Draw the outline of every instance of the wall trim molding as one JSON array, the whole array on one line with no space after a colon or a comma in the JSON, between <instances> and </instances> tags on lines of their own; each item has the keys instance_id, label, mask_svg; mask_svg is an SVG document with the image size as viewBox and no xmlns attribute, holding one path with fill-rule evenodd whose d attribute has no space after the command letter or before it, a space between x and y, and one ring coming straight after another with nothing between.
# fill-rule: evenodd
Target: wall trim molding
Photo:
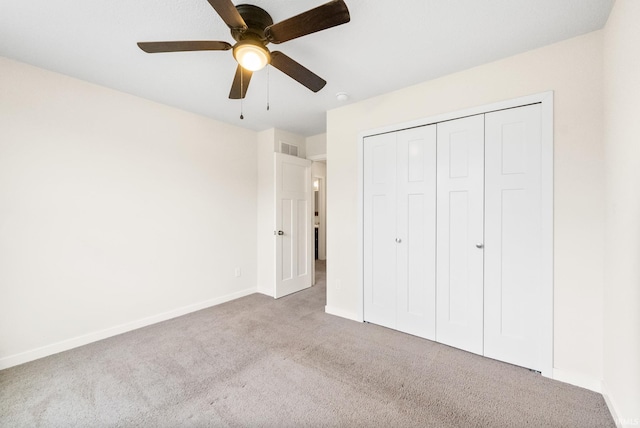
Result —
<instances>
[{"instance_id":1,"label":"wall trim molding","mask_svg":"<svg viewBox=\"0 0 640 428\"><path fill-rule=\"evenodd\" d=\"M247 289L197 303L181 307L165 312L140 319L86 334L54 343L12 355L0 358L0 370L5 369L32 361L105 339L111 337L174 318L214 306L256 293L256 287Z\"/></svg>"},{"instance_id":2,"label":"wall trim molding","mask_svg":"<svg viewBox=\"0 0 640 428\"><path fill-rule=\"evenodd\" d=\"M273 285L266 285L263 283L259 283L255 291L257 293L262 294L269 297L274 298L274 294Z\"/></svg>"},{"instance_id":3,"label":"wall trim molding","mask_svg":"<svg viewBox=\"0 0 640 428\"><path fill-rule=\"evenodd\" d=\"M560 369L554 368L553 371L553 379L596 392L601 393L602 391L602 381L598 378L580 373Z\"/></svg>"},{"instance_id":4,"label":"wall trim molding","mask_svg":"<svg viewBox=\"0 0 640 428\"><path fill-rule=\"evenodd\" d=\"M326 307L325 305L325 313L336 316L348 319L354 321L358 322L362 322L363 320L362 319L358 317L358 315L348 311L341 309L333 307L327 305Z\"/></svg>"},{"instance_id":5,"label":"wall trim molding","mask_svg":"<svg viewBox=\"0 0 640 428\"><path fill-rule=\"evenodd\" d=\"M606 384L603 380L601 387L602 393L604 399L617 427L623 428L623 425L618 415L619 415L615 406L612 398L609 396Z\"/></svg>"}]
</instances>

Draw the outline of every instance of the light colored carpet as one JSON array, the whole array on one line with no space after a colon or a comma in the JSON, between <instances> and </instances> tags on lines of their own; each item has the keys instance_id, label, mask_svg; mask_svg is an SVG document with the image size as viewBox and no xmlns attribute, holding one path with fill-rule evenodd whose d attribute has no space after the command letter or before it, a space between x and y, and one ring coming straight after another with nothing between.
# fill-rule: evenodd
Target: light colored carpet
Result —
<instances>
[{"instance_id":1,"label":"light colored carpet","mask_svg":"<svg viewBox=\"0 0 640 428\"><path fill-rule=\"evenodd\" d=\"M523 369L373 325L359 323L324 314L325 290L323 279L311 289L277 300L257 294L0 372L0 427L208 427L290 427L313 426L378 427L615 427L601 395L549 379Z\"/></svg>"}]
</instances>

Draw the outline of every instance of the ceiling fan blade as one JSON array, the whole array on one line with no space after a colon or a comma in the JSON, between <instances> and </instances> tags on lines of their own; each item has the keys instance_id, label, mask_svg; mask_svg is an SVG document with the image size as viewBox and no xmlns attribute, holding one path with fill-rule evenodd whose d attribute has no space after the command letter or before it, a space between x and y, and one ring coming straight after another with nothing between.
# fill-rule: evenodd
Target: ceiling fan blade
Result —
<instances>
[{"instance_id":1,"label":"ceiling fan blade","mask_svg":"<svg viewBox=\"0 0 640 428\"><path fill-rule=\"evenodd\" d=\"M158 42L140 42L136 44L144 51L148 53L174 52L187 51L204 51L208 50L215 51L222 51L231 49L232 46L228 43L223 41L160 41Z\"/></svg>"},{"instance_id":2,"label":"ceiling fan blade","mask_svg":"<svg viewBox=\"0 0 640 428\"><path fill-rule=\"evenodd\" d=\"M247 29L247 26L244 20L239 13L234 5L231 0L208 0L211 6L213 7L229 28L241 30L243 31Z\"/></svg>"},{"instance_id":3,"label":"ceiling fan blade","mask_svg":"<svg viewBox=\"0 0 640 428\"><path fill-rule=\"evenodd\" d=\"M323 79L300 64L281 52L275 51L271 53L271 65L275 67L312 91L317 92L325 86L327 82Z\"/></svg>"},{"instance_id":4,"label":"ceiling fan blade","mask_svg":"<svg viewBox=\"0 0 640 428\"><path fill-rule=\"evenodd\" d=\"M265 29L265 34L269 41L277 44L346 23L350 21L350 15L347 6L343 0L334 0L325 4L280 22L270 26Z\"/></svg>"},{"instance_id":5,"label":"ceiling fan blade","mask_svg":"<svg viewBox=\"0 0 640 428\"><path fill-rule=\"evenodd\" d=\"M253 73L249 70L247 70L238 65L235 75L233 83L229 95L229 99L238 99L245 98L248 87Z\"/></svg>"}]
</instances>

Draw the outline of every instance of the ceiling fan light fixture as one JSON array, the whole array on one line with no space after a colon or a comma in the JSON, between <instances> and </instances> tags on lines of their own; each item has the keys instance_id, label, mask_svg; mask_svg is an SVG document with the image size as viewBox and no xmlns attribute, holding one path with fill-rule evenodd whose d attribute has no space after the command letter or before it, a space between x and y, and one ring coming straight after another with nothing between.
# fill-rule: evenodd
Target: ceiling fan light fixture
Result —
<instances>
[{"instance_id":1,"label":"ceiling fan light fixture","mask_svg":"<svg viewBox=\"0 0 640 428\"><path fill-rule=\"evenodd\" d=\"M268 49L263 44L258 41L248 39L238 42L233 48L233 55L240 66L250 71L257 71L263 68L270 63L271 58Z\"/></svg>"}]
</instances>

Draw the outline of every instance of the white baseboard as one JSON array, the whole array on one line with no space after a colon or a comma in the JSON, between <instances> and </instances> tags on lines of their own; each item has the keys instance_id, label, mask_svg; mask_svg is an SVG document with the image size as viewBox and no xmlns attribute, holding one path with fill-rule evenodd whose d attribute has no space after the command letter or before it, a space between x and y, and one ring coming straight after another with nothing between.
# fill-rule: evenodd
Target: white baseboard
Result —
<instances>
[{"instance_id":1,"label":"white baseboard","mask_svg":"<svg viewBox=\"0 0 640 428\"><path fill-rule=\"evenodd\" d=\"M602 380L591 376L573 372L563 370L554 368L553 371L553 379L567 383L587 389L591 390L595 392L601 393L602 389Z\"/></svg>"},{"instance_id":2,"label":"white baseboard","mask_svg":"<svg viewBox=\"0 0 640 428\"><path fill-rule=\"evenodd\" d=\"M609 396L605 381L602 381L602 394L609 410L618 428L622 428L623 426L620 419L615 405L612 398Z\"/></svg>"},{"instance_id":3,"label":"white baseboard","mask_svg":"<svg viewBox=\"0 0 640 428\"><path fill-rule=\"evenodd\" d=\"M169 311L123 324L75 337L16 354L0 358L0 370L19 365L31 361L78 347L147 326L194 312L214 306L252 294L256 292L256 288L251 288L245 290L197 303L185 306Z\"/></svg>"},{"instance_id":4,"label":"white baseboard","mask_svg":"<svg viewBox=\"0 0 640 428\"><path fill-rule=\"evenodd\" d=\"M344 318L359 322L363 322L362 321L357 315L347 311L342 310L337 308L331 307L327 305L326 307L325 305L325 313L332 315L338 316Z\"/></svg>"},{"instance_id":5,"label":"white baseboard","mask_svg":"<svg viewBox=\"0 0 640 428\"><path fill-rule=\"evenodd\" d=\"M630 415L622 413L619 407L614 399L610 394L606 383L603 380L602 385L602 394L609 410L618 428L636 428L640 426L640 414L634 414Z\"/></svg>"},{"instance_id":6,"label":"white baseboard","mask_svg":"<svg viewBox=\"0 0 640 428\"><path fill-rule=\"evenodd\" d=\"M256 291L256 292L270 297L274 297L274 293L272 287L261 287L259 284Z\"/></svg>"}]
</instances>

